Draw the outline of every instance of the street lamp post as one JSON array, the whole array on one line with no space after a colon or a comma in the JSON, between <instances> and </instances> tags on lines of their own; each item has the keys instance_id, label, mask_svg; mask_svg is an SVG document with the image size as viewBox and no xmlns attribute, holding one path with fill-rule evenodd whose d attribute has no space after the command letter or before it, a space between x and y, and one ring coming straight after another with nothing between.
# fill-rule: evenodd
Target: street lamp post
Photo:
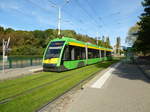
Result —
<instances>
[{"instance_id":1,"label":"street lamp post","mask_svg":"<svg viewBox=\"0 0 150 112\"><path fill-rule=\"evenodd\" d=\"M58 35L60 35L61 25L61 7L59 7L59 11L58 20Z\"/></svg>"},{"instance_id":2,"label":"street lamp post","mask_svg":"<svg viewBox=\"0 0 150 112\"><path fill-rule=\"evenodd\" d=\"M96 43L98 46L98 36L99 38L98 33L97 31Z\"/></svg>"},{"instance_id":3,"label":"street lamp post","mask_svg":"<svg viewBox=\"0 0 150 112\"><path fill-rule=\"evenodd\" d=\"M58 30L58 35L62 34L61 33L61 11L62 7L68 3L69 3L69 0L65 0L65 3L61 5L57 5L54 3L50 1L49 1L52 5L50 6L57 8L58 8L58 26L57 24Z\"/></svg>"}]
</instances>

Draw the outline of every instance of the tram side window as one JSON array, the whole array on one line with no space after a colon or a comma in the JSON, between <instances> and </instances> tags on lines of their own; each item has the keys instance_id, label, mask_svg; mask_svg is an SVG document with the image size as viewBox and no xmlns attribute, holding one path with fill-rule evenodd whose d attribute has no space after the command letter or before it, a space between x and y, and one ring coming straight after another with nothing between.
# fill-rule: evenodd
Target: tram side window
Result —
<instances>
[{"instance_id":1,"label":"tram side window","mask_svg":"<svg viewBox=\"0 0 150 112\"><path fill-rule=\"evenodd\" d=\"M101 50L101 57L104 57L104 50Z\"/></svg>"},{"instance_id":2,"label":"tram side window","mask_svg":"<svg viewBox=\"0 0 150 112\"><path fill-rule=\"evenodd\" d=\"M89 59L94 57L93 54L92 49L88 49L88 57Z\"/></svg>"},{"instance_id":3,"label":"tram side window","mask_svg":"<svg viewBox=\"0 0 150 112\"><path fill-rule=\"evenodd\" d=\"M88 56L89 60L91 58L99 58L99 50L93 49L88 49Z\"/></svg>"},{"instance_id":4,"label":"tram side window","mask_svg":"<svg viewBox=\"0 0 150 112\"><path fill-rule=\"evenodd\" d=\"M83 47L79 48L81 49L81 59L86 59L86 57L85 48Z\"/></svg>"},{"instance_id":5,"label":"tram side window","mask_svg":"<svg viewBox=\"0 0 150 112\"><path fill-rule=\"evenodd\" d=\"M111 56L111 52L107 51L106 54L107 57Z\"/></svg>"},{"instance_id":6,"label":"tram side window","mask_svg":"<svg viewBox=\"0 0 150 112\"><path fill-rule=\"evenodd\" d=\"M75 47L75 60L80 60L85 59L86 55L85 57L85 48L79 47Z\"/></svg>"},{"instance_id":7,"label":"tram side window","mask_svg":"<svg viewBox=\"0 0 150 112\"><path fill-rule=\"evenodd\" d=\"M75 60L79 60L80 58L80 49L77 47L75 47Z\"/></svg>"},{"instance_id":8,"label":"tram side window","mask_svg":"<svg viewBox=\"0 0 150 112\"><path fill-rule=\"evenodd\" d=\"M65 46L64 52L63 55L63 60L69 60L67 61L72 60L81 60L86 58L85 49L85 48L73 46Z\"/></svg>"},{"instance_id":9,"label":"tram side window","mask_svg":"<svg viewBox=\"0 0 150 112\"><path fill-rule=\"evenodd\" d=\"M94 58L99 58L99 50L94 50Z\"/></svg>"}]
</instances>

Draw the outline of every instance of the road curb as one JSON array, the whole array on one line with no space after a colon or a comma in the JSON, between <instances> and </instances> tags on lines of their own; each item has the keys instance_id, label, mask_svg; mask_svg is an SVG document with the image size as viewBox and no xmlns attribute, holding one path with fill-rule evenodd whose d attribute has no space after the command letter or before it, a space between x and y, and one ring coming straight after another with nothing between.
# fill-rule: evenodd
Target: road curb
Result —
<instances>
[{"instance_id":1,"label":"road curb","mask_svg":"<svg viewBox=\"0 0 150 112\"><path fill-rule=\"evenodd\" d=\"M117 64L119 63L123 63L120 61L111 65L107 68L103 70L98 72L99 73L96 73L95 77L89 81L89 82L84 85L84 88L88 88L90 86L97 80L101 77L102 77L104 73L108 71Z\"/></svg>"}]
</instances>

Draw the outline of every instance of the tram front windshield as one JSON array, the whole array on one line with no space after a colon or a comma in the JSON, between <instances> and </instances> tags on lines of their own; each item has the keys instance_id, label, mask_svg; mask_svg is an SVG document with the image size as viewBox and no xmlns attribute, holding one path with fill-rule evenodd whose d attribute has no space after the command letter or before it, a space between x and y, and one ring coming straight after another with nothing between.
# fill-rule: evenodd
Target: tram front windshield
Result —
<instances>
[{"instance_id":1,"label":"tram front windshield","mask_svg":"<svg viewBox=\"0 0 150 112\"><path fill-rule=\"evenodd\" d=\"M55 58L59 58L62 46L64 45L64 41L54 41L56 42L51 42L49 46L48 47L45 57L45 59Z\"/></svg>"}]
</instances>

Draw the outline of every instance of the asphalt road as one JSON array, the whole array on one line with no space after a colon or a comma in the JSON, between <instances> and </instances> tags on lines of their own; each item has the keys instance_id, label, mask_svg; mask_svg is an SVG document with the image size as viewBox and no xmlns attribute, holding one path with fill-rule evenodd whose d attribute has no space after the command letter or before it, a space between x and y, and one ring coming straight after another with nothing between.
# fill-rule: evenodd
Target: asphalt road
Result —
<instances>
[{"instance_id":1,"label":"asphalt road","mask_svg":"<svg viewBox=\"0 0 150 112\"><path fill-rule=\"evenodd\" d=\"M150 112L150 80L146 78L142 72L140 71L136 65L122 63L116 68L112 68L106 72L99 78L92 80L92 83L87 86L77 97L73 103L72 103L67 112Z\"/></svg>"}]
</instances>

